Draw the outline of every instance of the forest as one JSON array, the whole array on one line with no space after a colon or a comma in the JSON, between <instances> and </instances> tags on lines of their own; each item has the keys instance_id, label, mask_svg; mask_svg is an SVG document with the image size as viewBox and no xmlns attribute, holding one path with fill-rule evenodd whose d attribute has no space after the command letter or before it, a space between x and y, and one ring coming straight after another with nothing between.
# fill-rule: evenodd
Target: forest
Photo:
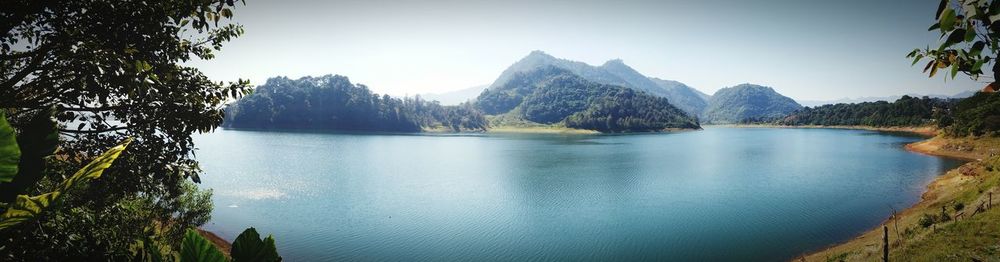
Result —
<instances>
[{"instance_id":1,"label":"forest","mask_svg":"<svg viewBox=\"0 0 1000 262\"><path fill-rule=\"evenodd\" d=\"M319 77L305 77L295 80L284 77L270 78L265 84L258 87L255 92L226 107L225 127L240 128L275 129L318 129L354 131L419 132L426 129L443 128L453 131L484 131L487 127L487 123L483 115L468 103L455 106L443 106L438 103L422 100L419 96L400 99L374 93L365 86L352 84L347 77L327 75Z\"/></svg>"},{"instance_id":2,"label":"forest","mask_svg":"<svg viewBox=\"0 0 1000 262\"><path fill-rule=\"evenodd\" d=\"M770 119L773 123L783 125L813 125L836 126L850 126L859 125L879 127L902 126L920 126L934 123L938 118L946 116L957 100L936 98L904 96L893 102L880 101L851 104L835 104L803 108L783 117ZM752 119L748 122L760 121L765 123L769 119Z\"/></svg>"}]
</instances>

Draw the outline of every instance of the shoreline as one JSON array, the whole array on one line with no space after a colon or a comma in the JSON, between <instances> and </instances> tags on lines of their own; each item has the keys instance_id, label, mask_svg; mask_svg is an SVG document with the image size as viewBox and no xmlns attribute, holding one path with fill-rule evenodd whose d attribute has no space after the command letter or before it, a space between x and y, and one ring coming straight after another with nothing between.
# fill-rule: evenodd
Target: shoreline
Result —
<instances>
[{"instance_id":1,"label":"shoreline","mask_svg":"<svg viewBox=\"0 0 1000 262\"><path fill-rule=\"evenodd\" d=\"M981 165L982 161L997 150L997 138L950 138L937 134L937 129L929 127L891 128L840 126L825 127L817 126L797 127L771 126L778 128L814 128L853 129L892 132L908 132L924 136L929 138L904 145L904 149L911 152L939 157L959 159L968 162L946 171L929 182L922 193L919 201L889 217L874 227L848 240L831 244L820 249L804 252L804 255L789 259L793 261L846 261L881 259L873 254L881 255L882 226L888 226L890 230L889 238L893 249L903 248L898 227L901 223L908 231L910 225L917 225L919 215L937 212L939 206L949 204L946 200L956 198L968 192L968 184L984 174L976 174L976 165ZM977 197L981 199L982 190Z\"/></svg>"}]
</instances>

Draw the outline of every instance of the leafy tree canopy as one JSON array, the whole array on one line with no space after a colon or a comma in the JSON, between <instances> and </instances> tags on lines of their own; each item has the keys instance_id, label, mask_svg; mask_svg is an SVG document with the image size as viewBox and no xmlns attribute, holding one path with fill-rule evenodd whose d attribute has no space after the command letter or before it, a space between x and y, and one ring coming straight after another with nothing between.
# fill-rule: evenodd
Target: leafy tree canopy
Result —
<instances>
[{"instance_id":1,"label":"leafy tree canopy","mask_svg":"<svg viewBox=\"0 0 1000 262\"><path fill-rule=\"evenodd\" d=\"M224 43L243 33L242 27L229 21L237 4L232 0L136 1L101 0L61 1L12 0L3 2L0 12L0 107L7 111L12 126L23 133L43 111L54 107L61 139L57 159L48 158L45 175L27 194L39 193L66 179L61 174L70 173L128 137L134 138L127 151L105 172L105 176L79 193L65 196L63 201L75 208L57 212L28 227L14 228L13 237L0 238L0 250L15 257L43 260L59 260L71 257L86 257L96 260L111 260L124 257L129 243L145 234L150 221L171 222L166 233L179 241L184 229L203 218L179 219L187 212L181 196L193 192L181 186L187 177L199 182L197 162L192 159L193 150L192 133L213 130L223 119L223 104L250 91L247 80L228 83L213 82L198 70L182 63L198 59L211 59Z\"/></svg>"}]
</instances>

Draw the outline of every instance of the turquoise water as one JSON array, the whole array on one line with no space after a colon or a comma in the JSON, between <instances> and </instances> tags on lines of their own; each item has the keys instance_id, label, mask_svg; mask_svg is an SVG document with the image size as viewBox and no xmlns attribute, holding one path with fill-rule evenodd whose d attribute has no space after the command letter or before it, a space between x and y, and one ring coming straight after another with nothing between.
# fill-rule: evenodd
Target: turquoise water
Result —
<instances>
[{"instance_id":1,"label":"turquoise water","mask_svg":"<svg viewBox=\"0 0 1000 262\"><path fill-rule=\"evenodd\" d=\"M398 135L273 132L223 130L196 137L197 156L204 170L203 185L214 189L215 212L205 228L231 240L248 225L275 236L281 255L288 261L356 260L451 261L520 260L659 260L766 261L783 260L848 239L878 224L892 212L914 204L929 181L960 162L905 151L901 146L921 138L858 130L733 128L709 128L703 131L665 134L609 135Z\"/></svg>"}]
</instances>

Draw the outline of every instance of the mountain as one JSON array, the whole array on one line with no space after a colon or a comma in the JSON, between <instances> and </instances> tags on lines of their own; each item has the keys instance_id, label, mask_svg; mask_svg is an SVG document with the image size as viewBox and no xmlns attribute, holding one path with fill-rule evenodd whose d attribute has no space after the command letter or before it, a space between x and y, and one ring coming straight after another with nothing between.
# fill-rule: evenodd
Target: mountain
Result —
<instances>
[{"instance_id":1,"label":"mountain","mask_svg":"<svg viewBox=\"0 0 1000 262\"><path fill-rule=\"evenodd\" d=\"M669 99L672 104L694 116L697 116L701 114L707 106L710 96L701 92L682 83L677 81L654 78L649 78L661 88L665 90L665 96Z\"/></svg>"},{"instance_id":2,"label":"mountain","mask_svg":"<svg viewBox=\"0 0 1000 262\"><path fill-rule=\"evenodd\" d=\"M564 69L587 80L602 84L620 86L630 88L648 93L652 95L666 98L675 106L685 111L688 115L695 116L701 113L707 100L704 95L696 95L700 93L676 81L670 81L681 85L671 84L663 84L657 82L666 80L652 79L643 75L627 65L620 59L611 60L598 67L592 66L585 63L557 58L540 51L534 51L506 69L494 82L491 87L502 85L511 79L515 73L530 71L545 66L549 66Z\"/></svg>"},{"instance_id":3,"label":"mountain","mask_svg":"<svg viewBox=\"0 0 1000 262\"><path fill-rule=\"evenodd\" d=\"M634 132L663 130L669 128L699 128L697 120L670 104L667 99L621 86L604 84L589 80L565 68L553 66L539 66L532 70L518 71L504 75L502 83L492 85L477 98L476 107L490 115L510 115L528 121L545 124L563 124L568 127L595 130L603 132Z\"/></svg>"},{"instance_id":4,"label":"mountain","mask_svg":"<svg viewBox=\"0 0 1000 262\"><path fill-rule=\"evenodd\" d=\"M720 89L712 95L702 116L703 122L720 124L737 123L753 119L783 117L803 107L793 100L778 93L771 88L752 84L742 84L737 86Z\"/></svg>"},{"instance_id":5,"label":"mountain","mask_svg":"<svg viewBox=\"0 0 1000 262\"><path fill-rule=\"evenodd\" d=\"M448 92L436 93L420 94L421 98L430 101L437 101L443 105L457 105L474 99L488 87L488 85L481 85Z\"/></svg>"},{"instance_id":6,"label":"mountain","mask_svg":"<svg viewBox=\"0 0 1000 262\"><path fill-rule=\"evenodd\" d=\"M358 131L418 132L427 129L449 129L455 131L484 131L487 125L484 115L467 103L459 106L443 106L416 98L399 99L373 93L365 86L352 84L347 77L326 75L321 77L305 77L295 80L284 77L269 78L265 84L256 88L255 92L227 106L223 126L233 128L282 129L312 129Z\"/></svg>"}]
</instances>

